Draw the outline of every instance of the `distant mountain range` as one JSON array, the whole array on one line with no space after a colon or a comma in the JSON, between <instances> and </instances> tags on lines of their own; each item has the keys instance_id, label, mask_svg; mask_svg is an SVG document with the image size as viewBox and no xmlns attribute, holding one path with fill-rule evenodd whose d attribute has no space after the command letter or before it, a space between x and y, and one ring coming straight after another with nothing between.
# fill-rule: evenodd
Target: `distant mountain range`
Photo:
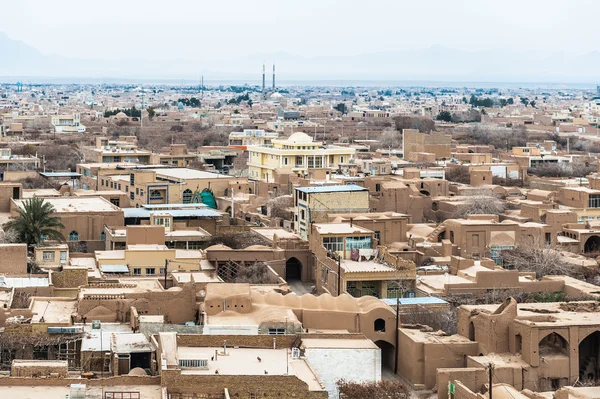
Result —
<instances>
[{"instance_id":1,"label":"distant mountain range","mask_svg":"<svg viewBox=\"0 0 600 399\"><path fill-rule=\"evenodd\" d=\"M216 59L200 53L199 59L137 60L131 59L117 60L71 58L53 55L45 55L22 41L14 40L0 32L0 82L20 77L36 77L57 78L62 77L102 79L118 78L129 79L184 79L197 81L202 74L206 80L248 80L253 83L261 82L262 62L267 61L267 83L271 81L271 63L276 63L278 80L400 80L480 82L516 82L585 83L591 86L600 80L600 51L578 55L574 55L561 51L551 53L541 52L522 47L513 51L490 50L469 52L438 46L421 49L359 54L355 55L308 57L281 52L254 55L228 59Z\"/></svg>"}]
</instances>

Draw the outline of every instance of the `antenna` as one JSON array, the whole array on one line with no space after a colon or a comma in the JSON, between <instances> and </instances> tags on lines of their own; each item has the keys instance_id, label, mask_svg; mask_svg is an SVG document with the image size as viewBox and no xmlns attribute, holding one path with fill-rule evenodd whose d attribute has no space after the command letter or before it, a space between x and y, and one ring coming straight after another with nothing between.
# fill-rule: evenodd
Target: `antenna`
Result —
<instances>
[{"instance_id":1,"label":"antenna","mask_svg":"<svg viewBox=\"0 0 600 399\"><path fill-rule=\"evenodd\" d=\"M265 74L265 64L263 61L263 68L262 83L262 87L263 95L266 91L266 87Z\"/></svg>"}]
</instances>

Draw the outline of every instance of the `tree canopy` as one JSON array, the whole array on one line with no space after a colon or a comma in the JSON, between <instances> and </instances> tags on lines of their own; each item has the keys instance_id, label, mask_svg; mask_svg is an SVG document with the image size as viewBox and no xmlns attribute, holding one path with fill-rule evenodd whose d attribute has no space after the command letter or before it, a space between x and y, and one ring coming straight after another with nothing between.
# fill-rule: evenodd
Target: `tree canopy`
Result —
<instances>
[{"instance_id":1,"label":"tree canopy","mask_svg":"<svg viewBox=\"0 0 600 399\"><path fill-rule=\"evenodd\" d=\"M27 244L30 249L35 245L40 243L43 238L50 240L64 241L64 236L57 229L64 228L59 217L51 216L55 211L51 204L38 197L34 197L27 200L23 203L23 208L18 210L19 215L5 224L4 227L5 231L13 230L18 241Z\"/></svg>"}]
</instances>

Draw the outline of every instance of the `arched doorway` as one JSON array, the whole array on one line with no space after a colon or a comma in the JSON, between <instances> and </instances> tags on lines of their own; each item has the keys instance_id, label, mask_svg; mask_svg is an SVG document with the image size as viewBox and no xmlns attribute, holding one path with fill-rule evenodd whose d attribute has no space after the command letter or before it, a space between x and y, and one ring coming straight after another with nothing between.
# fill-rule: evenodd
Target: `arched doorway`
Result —
<instances>
[{"instance_id":1,"label":"arched doorway","mask_svg":"<svg viewBox=\"0 0 600 399\"><path fill-rule=\"evenodd\" d=\"M539 345L539 350L538 352L540 356L548 355L552 355L563 354L568 355L569 352L568 347L568 343L565 338L558 334L554 332L547 335L540 340Z\"/></svg>"},{"instance_id":2,"label":"arched doorway","mask_svg":"<svg viewBox=\"0 0 600 399\"><path fill-rule=\"evenodd\" d=\"M600 344L600 331L596 331L585 338L579 345L579 379L582 383L589 382L597 382L599 378L600 364L600 358L599 354Z\"/></svg>"},{"instance_id":3,"label":"arched doorway","mask_svg":"<svg viewBox=\"0 0 600 399\"><path fill-rule=\"evenodd\" d=\"M382 373L384 368L389 372L393 372L395 364L395 360L394 357L395 353L395 349L393 345L386 341L380 340L373 342L381 349L382 369Z\"/></svg>"},{"instance_id":4,"label":"arched doorway","mask_svg":"<svg viewBox=\"0 0 600 399\"><path fill-rule=\"evenodd\" d=\"M475 323L471 322L469 324L469 333L468 331L469 336L470 337L468 337L470 341L475 341L475 329L474 324Z\"/></svg>"},{"instance_id":5,"label":"arched doorway","mask_svg":"<svg viewBox=\"0 0 600 399\"><path fill-rule=\"evenodd\" d=\"M584 248L584 252L586 253L595 252L599 252L600 250L600 236L594 235L589 237L585 243Z\"/></svg>"},{"instance_id":6,"label":"arched doorway","mask_svg":"<svg viewBox=\"0 0 600 399\"><path fill-rule=\"evenodd\" d=\"M296 257L292 257L286 261L286 273L285 277L286 281L295 280L301 280L302 274L302 264Z\"/></svg>"}]
</instances>

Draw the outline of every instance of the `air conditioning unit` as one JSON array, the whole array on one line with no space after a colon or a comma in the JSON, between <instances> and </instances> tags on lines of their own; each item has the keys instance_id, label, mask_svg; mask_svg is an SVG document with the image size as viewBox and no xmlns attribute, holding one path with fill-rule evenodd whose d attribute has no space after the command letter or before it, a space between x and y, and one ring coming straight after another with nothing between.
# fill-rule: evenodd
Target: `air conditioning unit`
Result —
<instances>
[{"instance_id":1,"label":"air conditioning unit","mask_svg":"<svg viewBox=\"0 0 600 399\"><path fill-rule=\"evenodd\" d=\"M300 357L300 349L295 347L296 348L292 348L292 358L295 359L299 359Z\"/></svg>"},{"instance_id":2,"label":"air conditioning unit","mask_svg":"<svg viewBox=\"0 0 600 399\"><path fill-rule=\"evenodd\" d=\"M93 320L92 323L92 329L101 329L101 321L99 320Z\"/></svg>"}]
</instances>

